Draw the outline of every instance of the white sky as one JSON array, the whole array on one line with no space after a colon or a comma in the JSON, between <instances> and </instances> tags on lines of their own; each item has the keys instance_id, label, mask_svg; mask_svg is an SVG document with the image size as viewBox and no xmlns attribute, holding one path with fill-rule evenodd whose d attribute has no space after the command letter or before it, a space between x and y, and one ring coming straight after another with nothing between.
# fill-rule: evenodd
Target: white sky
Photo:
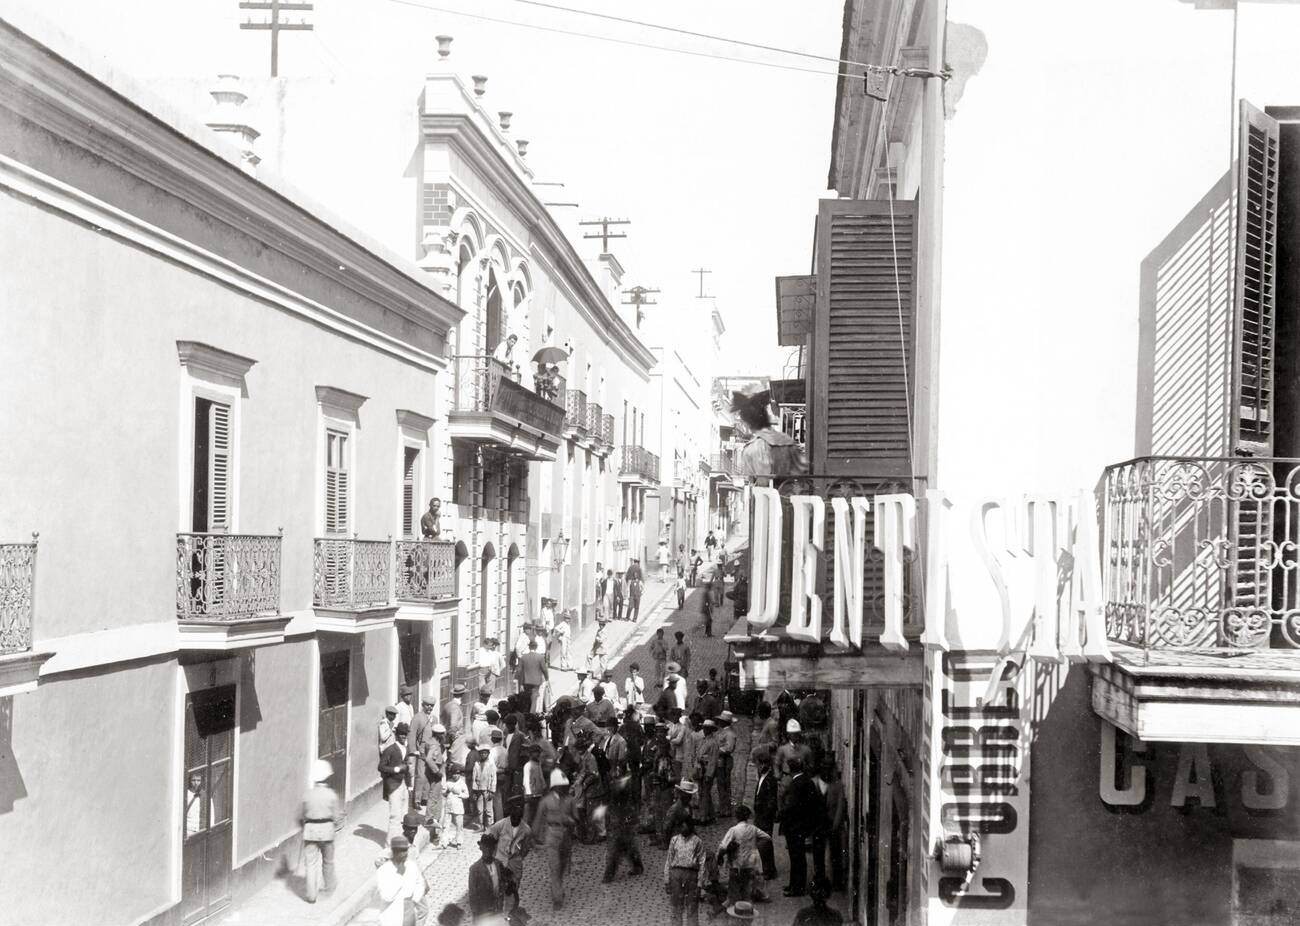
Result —
<instances>
[{"instance_id":1,"label":"white sky","mask_svg":"<svg viewBox=\"0 0 1300 926\"><path fill-rule=\"evenodd\" d=\"M514 112L513 135L530 140L529 159L539 178L564 180L563 200L580 202L583 217L609 215L633 219L628 238L611 247L628 271L625 284L661 288L660 301L692 302L698 286L693 267L711 268L705 291L716 296L728 327L721 366L735 373L778 373L785 353L775 347L774 275L809 273L816 200L825 190L835 87L834 77L742 65L547 33L404 6L389 0L316 0L315 31L281 34L281 76L327 74L374 81L377 92L416 95L436 53L435 34L454 35L452 61L463 74L488 74L488 108ZM269 73L269 34L239 30L238 0L136 0L123 4L91 0L57 0L42 5L42 14L82 44L137 76L202 76L228 72L257 77ZM556 0L565 5L838 57L842 0L654 0ZM432 6L643 41L834 70L834 65L726 46L501 0L417 0ZM339 143L347 144L348 129L339 124Z\"/></svg>"}]
</instances>

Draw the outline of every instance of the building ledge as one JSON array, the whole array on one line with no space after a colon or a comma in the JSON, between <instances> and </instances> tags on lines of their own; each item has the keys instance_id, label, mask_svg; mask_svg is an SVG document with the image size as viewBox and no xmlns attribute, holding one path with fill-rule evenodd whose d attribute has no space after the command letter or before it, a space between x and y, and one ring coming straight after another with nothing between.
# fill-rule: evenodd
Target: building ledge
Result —
<instances>
[{"instance_id":1,"label":"building ledge","mask_svg":"<svg viewBox=\"0 0 1300 926\"><path fill-rule=\"evenodd\" d=\"M419 600L400 600L395 617L398 621L430 622L445 614L456 614L459 609L460 597L448 597L439 599Z\"/></svg>"},{"instance_id":2,"label":"building ledge","mask_svg":"<svg viewBox=\"0 0 1300 926\"><path fill-rule=\"evenodd\" d=\"M552 462L556 460L561 440L559 436L491 412L451 412L448 416L448 432L453 439L494 445L533 461Z\"/></svg>"},{"instance_id":3,"label":"building ledge","mask_svg":"<svg viewBox=\"0 0 1300 926\"><path fill-rule=\"evenodd\" d=\"M225 652L281 643L285 637L285 629L291 619L290 615L271 614L236 620L217 620L209 621L190 619L178 621L178 649L182 651L204 651Z\"/></svg>"},{"instance_id":4,"label":"building ledge","mask_svg":"<svg viewBox=\"0 0 1300 926\"><path fill-rule=\"evenodd\" d=\"M1149 651L1113 644L1114 662L1091 665L1093 712L1140 740L1257 745L1300 745L1300 650L1270 650L1214 653L1202 652Z\"/></svg>"},{"instance_id":5,"label":"building ledge","mask_svg":"<svg viewBox=\"0 0 1300 926\"><path fill-rule=\"evenodd\" d=\"M30 651L0 656L0 697L5 697L34 690L37 686L40 671L45 662L53 657L54 653L49 651Z\"/></svg>"},{"instance_id":6,"label":"building ledge","mask_svg":"<svg viewBox=\"0 0 1300 926\"><path fill-rule=\"evenodd\" d=\"M372 630L394 627L395 617L398 609L396 605L383 604L375 606L347 608L315 606L314 611L317 632L325 632L349 634L362 634Z\"/></svg>"}]
</instances>

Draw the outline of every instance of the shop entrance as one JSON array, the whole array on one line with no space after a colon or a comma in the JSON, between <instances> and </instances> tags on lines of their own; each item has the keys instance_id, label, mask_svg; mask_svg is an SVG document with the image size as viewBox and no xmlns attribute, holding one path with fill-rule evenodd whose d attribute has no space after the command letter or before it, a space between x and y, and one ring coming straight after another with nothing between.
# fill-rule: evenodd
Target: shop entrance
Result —
<instances>
[{"instance_id":1,"label":"shop entrance","mask_svg":"<svg viewBox=\"0 0 1300 926\"><path fill-rule=\"evenodd\" d=\"M181 918L184 924L197 923L229 905L231 898L233 759L236 689L233 684L190 693L185 700L185 734Z\"/></svg>"}]
</instances>

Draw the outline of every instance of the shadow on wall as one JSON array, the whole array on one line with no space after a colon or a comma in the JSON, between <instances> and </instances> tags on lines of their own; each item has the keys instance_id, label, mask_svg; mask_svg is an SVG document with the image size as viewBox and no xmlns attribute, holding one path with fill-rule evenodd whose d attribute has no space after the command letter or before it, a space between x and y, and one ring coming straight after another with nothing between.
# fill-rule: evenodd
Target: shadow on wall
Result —
<instances>
[{"instance_id":1,"label":"shadow on wall","mask_svg":"<svg viewBox=\"0 0 1300 926\"><path fill-rule=\"evenodd\" d=\"M0 814L11 812L16 802L28 796L20 769L13 751L13 696L0 698Z\"/></svg>"},{"instance_id":2,"label":"shadow on wall","mask_svg":"<svg viewBox=\"0 0 1300 926\"><path fill-rule=\"evenodd\" d=\"M364 706L369 698L368 680L365 665L365 654L364 645L353 650L351 661L351 703L354 708ZM376 722L382 718L376 717Z\"/></svg>"},{"instance_id":3,"label":"shadow on wall","mask_svg":"<svg viewBox=\"0 0 1300 926\"><path fill-rule=\"evenodd\" d=\"M240 715L239 722L241 732L247 732L256 728L263 718L257 692L255 667L256 663L255 650L240 658Z\"/></svg>"}]
</instances>

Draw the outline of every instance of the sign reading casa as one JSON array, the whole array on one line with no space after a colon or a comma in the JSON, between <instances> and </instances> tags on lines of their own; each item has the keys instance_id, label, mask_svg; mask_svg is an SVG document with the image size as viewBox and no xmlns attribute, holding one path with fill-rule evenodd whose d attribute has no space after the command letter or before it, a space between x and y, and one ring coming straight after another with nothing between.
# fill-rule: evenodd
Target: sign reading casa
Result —
<instances>
[{"instance_id":1,"label":"sign reading casa","mask_svg":"<svg viewBox=\"0 0 1300 926\"><path fill-rule=\"evenodd\" d=\"M745 617L753 634L771 630L780 612L784 519L789 515L792 571L787 634L794 639L860 648L864 640L864 574L869 556L883 563L883 626L877 642L888 650L906 650L904 589L906 568L915 555L922 522L925 530L924 608L927 618L919 643L943 650L992 649L1004 653L1025 643L1030 657L1040 660L1105 661L1110 657L1105 632L1097 521L1092 497L1082 491L1073 497L1035 496L981 499L961 510L941 490L929 489L921 502L925 519L918 518L918 499L905 493L830 498L834 537L829 559L825 560L827 499L818 495L782 496L775 488L752 487L752 506L750 610ZM818 578L824 560L832 577L831 613L826 616ZM966 602L953 599L954 586L973 592Z\"/></svg>"}]
</instances>

